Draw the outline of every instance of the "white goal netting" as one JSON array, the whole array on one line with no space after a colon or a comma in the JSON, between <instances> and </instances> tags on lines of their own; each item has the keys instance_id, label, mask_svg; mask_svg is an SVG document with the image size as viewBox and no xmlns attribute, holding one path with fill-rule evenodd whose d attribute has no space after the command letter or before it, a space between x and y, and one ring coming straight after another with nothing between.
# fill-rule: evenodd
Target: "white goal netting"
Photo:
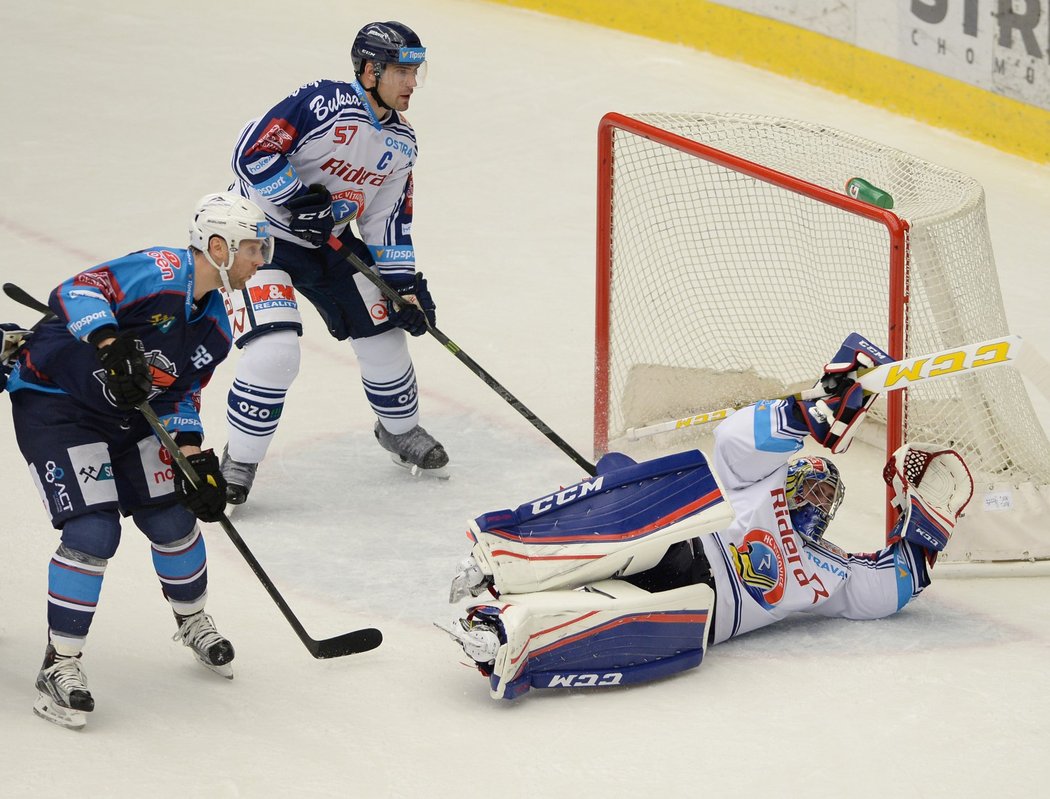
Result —
<instances>
[{"instance_id":1,"label":"white goal netting","mask_svg":"<svg viewBox=\"0 0 1050 799\"><path fill-rule=\"evenodd\" d=\"M599 307L596 449L619 445L628 429L809 387L848 332L857 331L889 350L895 331L904 356L935 352L996 337L1008 332L985 214L983 189L973 179L886 146L820 125L776 118L720 114L607 115L610 149L601 155L607 202L598 201L607 226L607 258L599 258L599 297L607 296L607 316ZM900 438L934 442L960 451L979 485L972 508L945 557L978 561L1050 557L1050 537L1030 528L1050 511L1045 489L1050 481L1050 445L1015 368L1003 367L917 386L902 393L899 412L882 396L869 416L882 424L866 431L879 434L881 447ZM844 187L852 177L861 177L891 194L899 226L829 201L845 197Z\"/></svg>"}]
</instances>

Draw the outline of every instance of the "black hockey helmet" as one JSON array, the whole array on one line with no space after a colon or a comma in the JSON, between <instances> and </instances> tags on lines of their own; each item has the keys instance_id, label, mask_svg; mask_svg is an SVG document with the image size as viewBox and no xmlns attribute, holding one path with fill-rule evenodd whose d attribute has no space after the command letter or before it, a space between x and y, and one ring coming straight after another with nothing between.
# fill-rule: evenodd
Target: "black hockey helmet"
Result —
<instances>
[{"instance_id":1,"label":"black hockey helmet","mask_svg":"<svg viewBox=\"0 0 1050 799\"><path fill-rule=\"evenodd\" d=\"M396 63L420 65L424 63L426 51L417 34L406 25L396 21L367 23L358 33L351 48L351 57L355 75L359 77L367 60L378 64Z\"/></svg>"}]
</instances>

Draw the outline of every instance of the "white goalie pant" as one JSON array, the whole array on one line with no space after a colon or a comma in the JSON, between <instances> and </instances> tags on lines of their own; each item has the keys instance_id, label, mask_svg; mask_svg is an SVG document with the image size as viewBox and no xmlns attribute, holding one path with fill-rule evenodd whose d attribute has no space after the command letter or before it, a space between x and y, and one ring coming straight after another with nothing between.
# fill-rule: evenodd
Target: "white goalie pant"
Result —
<instances>
[{"instance_id":1,"label":"white goalie pant","mask_svg":"<svg viewBox=\"0 0 1050 799\"><path fill-rule=\"evenodd\" d=\"M491 697L498 699L514 699L533 688L574 688L624 685L655 680L701 664L713 629L714 591L704 582L654 594L619 579L600 581L577 590L556 590L518 595L503 595L497 602L474 605L469 612L474 619L497 621L503 636L489 675Z\"/></svg>"}]
</instances>

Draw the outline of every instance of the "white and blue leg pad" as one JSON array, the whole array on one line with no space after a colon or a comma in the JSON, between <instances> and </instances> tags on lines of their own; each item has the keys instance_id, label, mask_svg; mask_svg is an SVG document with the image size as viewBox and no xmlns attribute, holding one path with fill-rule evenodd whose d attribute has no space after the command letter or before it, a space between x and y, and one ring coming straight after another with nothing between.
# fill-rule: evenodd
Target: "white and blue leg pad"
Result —
<instances>
[{"instance_id":1,"label":"white and blue leg pad","mask_svg":"<svg viewBox=\"0 0 1050 799\"><path fill-rule=\"evenodd\" d=\"M490 670L490 695L495 699L515 699L533 688L574 688L628 685L655 680L701 665L713 626L710 622L715 592L706 584L691 585L669 591L651 593L621 580L606 580L574 591L553 591L501 597L498 603L475 606L471 612L498 620L502 642Z\"/></svg>"},{"instance_id":2,"label":"white and blue leg pad","mask_svg":"<svg viewBox=\"0 0 1050 799\"><path fill-rule=\"evenodd\" d=\"M596 476L509 510L498 511L478 517L469 528L475 542L471 555L500 593L520 594L575 587L611 577L631 575L655 566L671 544L727 526L734 514L702 452L693 450L639 463L615 452L599 460Z\"/></svg>"}]
</instances>

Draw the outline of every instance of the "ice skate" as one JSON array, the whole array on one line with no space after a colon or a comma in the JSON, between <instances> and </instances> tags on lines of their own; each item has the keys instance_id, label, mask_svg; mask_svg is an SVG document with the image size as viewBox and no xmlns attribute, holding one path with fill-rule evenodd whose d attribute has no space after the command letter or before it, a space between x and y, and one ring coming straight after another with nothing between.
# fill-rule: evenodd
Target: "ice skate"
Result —
<instances>
[{"instance_id":1,"label":"ice skate","mask_svg":"<svg viewBox=\"0 0 1050 799\"><path fill-rule=\"evenodd\" d=\"M448 480L449 475L446 466L449 459L444 447L422 427L417 425L405 433L396 435L387 431L381 422L377 421L374 430L375 436L382 447L390 452L393 462L409 470L413 476L425 475Z\"/></svg>"},{"instance_id":2,"label":"ice skate","mask_svg":"<svg viewBox=\"0 0 1050 799\"><path fill-rule=\"evenodd\" d=\"M180 641L190 648L199 662L211 670L228 679L233 679L232 662L234 655L234 649L231 643L218 632L211 616L202 611L189 616L175 615L180 628L173 637L173 640Z\"/></svg>"},{"instance_id":3,"label":"ice skate","mask_svg":"<svg viewBox=\"0 0 1050 799\"><path fill-rule=\"evenodd\" d=\"M486 575L481 569L473 557L469 556L458 564L458 573L453 579L450 589L449 602L454 603L469 595L476 597L493 585L491 575Z\"/></svg>"},{"instance_id":4,"label":"ice skate","mask_svg":"<svg viewBox=\"0 0 1050 799\"><path fill-rule=\"evenodd\" d=\"M240 505L245 503L254 481L258 467L258 463L244 463L230 458L228 454L228 448L224 448L220 466L223 476L227 482L227 502L231 505Z\"/></svg>"},{"instance_id":5,"label":"ice skate","mask_svg":"<svg viewBox=\"0 0 1050 799\"><path fill-rule=\"evenodd\" d=\"M87 687L86 676L79 656L64 656L57 654L53 646L49 644L36 683L39 694L33 709L35 714L48 721L70 729L80 729L86 725L86 714L94 709L94 701Z\"/></svg>"},{"instance_id":6,"label":"ice skate","mask_svg":"<svg viewBox=\"0 0 1050 799\"><path fill-rule=\"evenodd\" d=\"M447 633L460 644L465 654L480 668L484 669L494 662L502 642L499 621L482 614L478 614L462 618L453 619L446 627L435 622L435 626Z\"/></svg>"}]
</instances>

